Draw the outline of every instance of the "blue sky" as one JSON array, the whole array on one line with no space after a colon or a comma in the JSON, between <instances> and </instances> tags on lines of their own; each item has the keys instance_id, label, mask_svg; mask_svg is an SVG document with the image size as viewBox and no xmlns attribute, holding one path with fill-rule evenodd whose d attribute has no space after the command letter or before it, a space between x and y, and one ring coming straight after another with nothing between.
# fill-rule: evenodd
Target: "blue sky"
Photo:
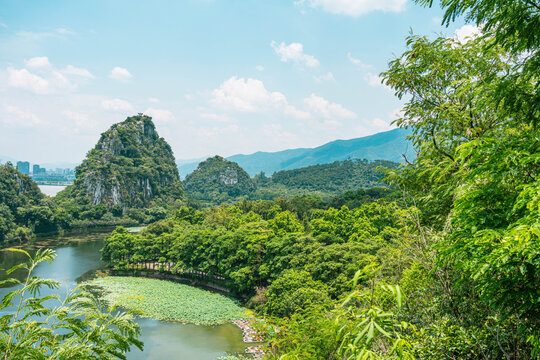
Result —
<instances>
[{"instance_id":1,"label":"blue sky","mask_svg":"<svg viewBox=\"0 0 540 360\"><path fill-rule=\"evenodd\" d=\"M438 8L424 9L407 0L255 0L99 1L29 1L0 0L0 155L37 162L79 162L110 125L138 112L153 116L159 132L171 145L178 160L216 154L227 155L317 146L332 140L360 137L389 129L402 104L380 81L378 74L386 69L388 61L403 51L405 37L411 29L418 34L452 36L463 24L457 23L448 28L440 25L442 11Z\"/></svg>"}]
</instances>

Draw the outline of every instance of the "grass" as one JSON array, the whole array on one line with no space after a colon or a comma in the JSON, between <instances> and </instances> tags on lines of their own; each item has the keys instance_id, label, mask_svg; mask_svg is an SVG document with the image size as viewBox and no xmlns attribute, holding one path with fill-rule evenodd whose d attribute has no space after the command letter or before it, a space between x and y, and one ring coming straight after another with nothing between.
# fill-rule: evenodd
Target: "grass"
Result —
<instances>
[{"instance_id":1,"label":"grass","mask_svg":"<svg viewBox=\"0 0 540 360\"><path fill-rule=\"evenodd\" d=\"M101 298L111 305L115 304L138 313L142 316L164 320L203 325L215 325L222 324L234 319L250 317L244 308L239 305L237 301L221 295L189 286L168 281L136 277L122 277L110 276L97 278L85 283L85 285L104 289Z\"/></svg>"}]
</instances>

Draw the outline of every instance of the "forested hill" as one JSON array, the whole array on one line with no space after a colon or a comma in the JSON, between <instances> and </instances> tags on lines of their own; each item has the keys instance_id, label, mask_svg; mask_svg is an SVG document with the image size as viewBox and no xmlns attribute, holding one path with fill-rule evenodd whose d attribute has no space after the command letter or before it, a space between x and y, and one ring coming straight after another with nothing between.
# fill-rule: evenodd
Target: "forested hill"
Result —
<instances>
[{"instance_id":1,"label":"forested hill","mask_svg":"<svg viewBox=\"0 0 540 360\"><path fill-rule=\"evenodd\" d=\"M247 195L255 189L255 185L247 173L236 163L227 160L219 156L215 156L200 163L195 171L187 176L183 182L188 195L196 199L216 203L224 202L228 199L236 198Z\"/></svg>"},{"instance_id":2,"label":"forested hill","mask_svg":"<svg viewBox=\"0 0 540 360\"><path fill-rule=\"evenodd\" d=\"M381 173L376 170L380 166L392 169L396 168L400 165L395 162L378 160L370 162L364 158L363 160L356 159L352 160L338 161L328 164L320 164L292 170L284 170L274 173L270 181L275 184L281 184L290 188L314 191L323 191L338 194L346 191L375 186L381 181Z\"/></svg>"},{"instance_id":3,"label":"forested hill","mask_svg":"<svg viewBox=\"0 0 540 360\"><path fill-rule=\"evenodd\" d=\"M16 241L21 242L30 239L34 233L54 232L60 227L65 225L67 221L67 214L61 209L57 207L41 193L36 183L30 179L30 177L21 173L14 168L10 162L5 165L0 165L0 243L11 241Z\"/></svg>"},{"instance_id":4,"label":"forested hill","mask_svg":"<svg viewBox=\"0 0 540 360\"><path fill-rule=\"evenodd\" d=\"M336 140L315 148L307 148L291 149L275 152L258 152L248 155L233 155L226 159L236 162L252 176L256 175L262 171L269 175L281 170L288 170L320 164L325 164L350 159L385 160L397 162L403 162L402 154L407 154L409 158L414 157L413 148L406 138L411 132L404 128L379 133L369 136L347 140ZM194 161L190 163L177 162L181 175L185 176L193 171L200 161Z\"/></svg>"},{"instance_id":5,"label":"forested hill","mask_svg":"<svg viewBox=\"0 0 540 360\"><path fill-rule=\"evenodd\" d=\"M197 200L204 206L238 202L243 199L258 200L271 200L277 198L288 198L305 195L314 195L327 201L348 191L385 186L380 182L382 175L378 168L395 169L400 165L395 162L378 160L372 161L356 159L352 160L338 161L328 164L315 165L292 170L283 170L275 173L270 178L261 172L251 179L247 172L238 164L217 156L203 161L193 173L189 174L183 183L188 197L193 200Z\"/></svg>"},{"instance_id":6,"label":"forested hill","mask_svg":"<svg viewBox=\"0 0 540 360\"><path fill-rule=\"evenodd\" d=\"M76 179L73 185L68 188L57 196L60 200L67 199L74 201L80 204L106 205L109 209L114 206L120 207L124 209L149 207L153 204L163 204L183 197L183 191L172 150L167 142L157 134L155 127L150 116L139 115L130 117L120 123L115 124L103 134L94 148L88 152L87 157L76 170Z\"/></svg>"}]
</instances>

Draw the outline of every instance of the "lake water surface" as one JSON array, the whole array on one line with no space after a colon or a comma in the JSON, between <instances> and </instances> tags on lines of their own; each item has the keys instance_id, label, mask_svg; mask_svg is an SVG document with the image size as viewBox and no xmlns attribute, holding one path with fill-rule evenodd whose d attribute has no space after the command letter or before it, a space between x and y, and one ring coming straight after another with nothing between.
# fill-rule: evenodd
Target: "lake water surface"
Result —
<instances>
[{"instance_id":1,"label":"lake water surface","mask_svg":"<svg viewBox=\"0 0 540 360\"><path fill-rule=\"evenodd\" d=\"M141 334L140 338L145 344L143 353L135 348L127 356L129 360L158 359L213 360L220 356L237 353L243 353L245 349L240 329L231 324L212 326L185 325L179 323L158 321L154 319L136 318L137 323L141 326ZM103 244L104 233L92 233L40 239L37 243L51 247L56 247L57 256L55 261L51 264L40 264L35 271L35 275L45 278L51 278L61 282L63 287L55 292L65 294L65 287L72 288L103 266L100 257L100 250ZM24 254L1 251L0 256L0 280L7 278L4 270L24 260ZM4 296L12 288L0 288L0 297ZM15 272L15 276L23 280L23 272ZM41 295L47 295L50 291L43 291ZM54 244L63 244L58 247ZM33 251L29 245L28 250Z\"/></svg>"},{"instance_id":2,"label":"lake water surface","mask_svg":"<svg viewBox=\"0 0 540 360\"><path fill-rule=\"evenodd\" d=\"M43 193L48 196L54 197L59 192L66 188L66 186L54 185L38 185L38 186L42 193Z\"/></svg>"}]
</instances>

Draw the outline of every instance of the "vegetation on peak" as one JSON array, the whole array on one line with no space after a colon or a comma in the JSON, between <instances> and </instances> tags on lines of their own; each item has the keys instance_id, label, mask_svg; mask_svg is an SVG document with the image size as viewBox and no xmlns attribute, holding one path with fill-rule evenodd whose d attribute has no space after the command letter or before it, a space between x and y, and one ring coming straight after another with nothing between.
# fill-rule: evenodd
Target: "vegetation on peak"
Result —
<instances>
[{"instance_id":1,"label":"vegetation on peak","mask_svg":"<svg viewBox=\"0 0 540 360\"><path fill-rule=\"evenodd\" d=\"M376 160L372 161L356 159L335 162L327 164L320 164L292 170L282 170L268 177L263 171L252 178L237 164L217 156L200 163L198 169L189 175L184 182L186 193L190 198L196 200L195 205L219 205L225 203L233 203L243 199L254 200L272 200L279 197L290 198L301 196L312 195L327 202L348 191L385 186L380 184L382 176L381 168L396 169L399 164L389 161Z\"/></svg>"},{"instance_id":2,"label":"vegetation on peak","mask_svg":"<svg viewBox=\"0 0 540 360\"><path fill-rule=\"evenodd\" d=\"M183 190L173 153L168 143L158 135L151 117L143 115L128 117L125 121L112 125L109 130L103 133L95 147L89 151L85 160L76 169L76 178L74 184L56 196L56 200L63 204L72 208L84 207L74 212L75 219L85 219L80 213L89 210L96 206L101 206L101 216L108 212L116 216L128 214L130 209L145 209L157 206L164 207L183 198Z\"/></svg>"},{"instance_id":3,"label":"vegetation on peak","mask_svg":"<svg viewBox=\"0 0 540 360\"><path fill-rule=\"evenodd\" d=\"M237 163L227 160L220 156L214 156L200 163L195 171L187 176L183 183L187 194L197 200L216 202L225 202L232 198L237 198L248 195L255 189L255 185L248 173L241 168Z\"/></svg>"}]
</instances>

